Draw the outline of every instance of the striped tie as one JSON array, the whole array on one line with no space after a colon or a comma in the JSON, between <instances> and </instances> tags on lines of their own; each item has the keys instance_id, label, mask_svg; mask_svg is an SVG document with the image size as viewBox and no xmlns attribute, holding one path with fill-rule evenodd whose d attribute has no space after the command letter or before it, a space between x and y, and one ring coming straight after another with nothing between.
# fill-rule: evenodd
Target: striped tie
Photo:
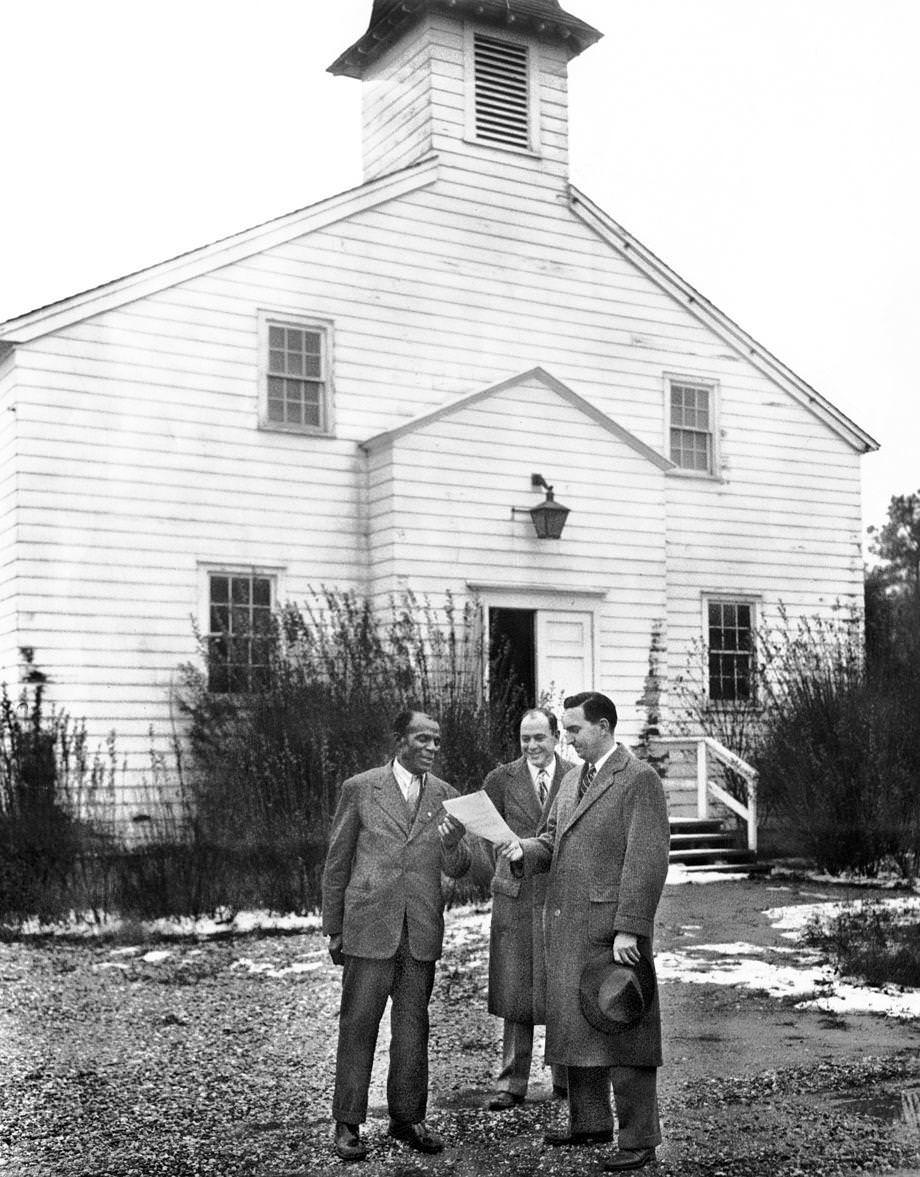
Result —
<instances>
[{"instance_id":1,"label":"striped tie","mask_svg":"<svg viewBox=\"0 0 920 1177\"><path fill-rule=\"evenodd\" d=\"M596 774L596 767L592 764L588 762L583 770L579 785L578 794L580 800L582 798L590 786Z\"/></svg>"},{"instance_id":2,"label":"striped tie","mask_svg":"<svg viewBox=\"0 0 920 1177\"><path fill-rule=\"evenodd\" d=\"M545 804L548 791L548 778L545 770L541 770L538 775L537 780L537 787L539 800L541 807Z\"/></svg>"}]
</instances>

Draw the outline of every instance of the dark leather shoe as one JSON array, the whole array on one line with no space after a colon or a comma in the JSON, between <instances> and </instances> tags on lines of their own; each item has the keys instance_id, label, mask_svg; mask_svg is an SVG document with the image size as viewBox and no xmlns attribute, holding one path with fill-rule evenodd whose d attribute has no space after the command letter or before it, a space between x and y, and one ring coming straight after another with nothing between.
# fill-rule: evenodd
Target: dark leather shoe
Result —
<instances>
[{"instance_id":1,"label":"dark leather shoe","mask_svg":"<svg viewBox=\"0 0 920 1177\"><path fill-rule=\"evenodd\" d=\"M603 1164L603 1170L609 1172L622 1172L641 1168L650 1163L654 1162L656 1158L656 1148L645 1148L643 1149L621 1149L610 1159Z\"/></svg>"},{"instance_id":2,"label":"dark leather shoe","mask_svg":"<svg viewBox=\"0 0 920 1177\"><path fill-rule=\"evenodd\" d=\"M335 1151L340 1158L346 1161L356 1161L363 1160L367 1157L368 1151L367 1147L360 1138L359 1126L337 1121L335 1125L334 1138Z\"/></svg>"},{"instance_id":3,"label":"dark leather shoe","mask_svg":"<svg viewBox=\"0 0 920 1177\"><path fill-rule=\"evenodd\" d=\"M389 1125L388 1134L398 1140L406 1144L409 1148L422 1153L432 1154L439 1153L444 1150L444 1143L440 1136L429 1129L424 1121L417 1123L403 1123L391 1120Z\"/></svg>"},{"instance_id":4,"label":"dark leather shoe","mask_svg":"<svg viewBox=\"0 0 920 1177\"><path fill-rule=\"evenodd\" d=\"M491 1098L486 1105L487 1110L492 1111L503 1111L519 1105L524 1102L524 1097L512 1093L508 1091L500 1091Z\"/></svg>"},{"instance_id":5,"label":"dark leather shoe","mask_svg":"<svg viewBox=\"0 0 920 1177\"><path fill-rule=\"evenodd\" d=\"M547 1132L544 1136L544 1142L551 1146L586 1146L612 1142L613 1134L612 1128L604 1131L574 1132Z\"/></svg>"}]
</instances>

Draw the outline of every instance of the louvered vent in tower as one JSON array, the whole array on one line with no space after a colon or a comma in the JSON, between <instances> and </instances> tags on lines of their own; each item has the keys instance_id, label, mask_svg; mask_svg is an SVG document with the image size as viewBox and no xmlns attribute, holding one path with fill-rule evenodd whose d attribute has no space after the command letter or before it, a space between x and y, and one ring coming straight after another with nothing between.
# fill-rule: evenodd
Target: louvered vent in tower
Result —
<instances>
[{"instance_id":1,"label":"louvered vent in tower","mask_svg":"<svg viewBox=\"0 0 920 1177\"><path fill-rule=\"evenodd\" d=\"M528 50L526 46L507 42L477 33L474 38L475 82L475 115L476 137L481 140L524 148L530 148Z\"/></svg>"}]
</instances>

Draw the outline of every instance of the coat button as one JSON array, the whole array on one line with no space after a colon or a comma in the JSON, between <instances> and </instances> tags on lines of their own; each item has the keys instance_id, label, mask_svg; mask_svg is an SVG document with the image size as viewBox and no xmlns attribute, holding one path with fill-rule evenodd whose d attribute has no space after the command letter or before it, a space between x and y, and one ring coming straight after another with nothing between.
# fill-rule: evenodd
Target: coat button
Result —
<instances>
[{"instance_id":1,"label":"coat button","mask_svg":"<svg viewBox=\"0 0 920 1177\"><path fill-rule=\"evenodd\" d=\"M562 913L561 914L561 909L557 908L554 912L554 916L556 917L560 917Z\"/></svg>"}]
</instances>

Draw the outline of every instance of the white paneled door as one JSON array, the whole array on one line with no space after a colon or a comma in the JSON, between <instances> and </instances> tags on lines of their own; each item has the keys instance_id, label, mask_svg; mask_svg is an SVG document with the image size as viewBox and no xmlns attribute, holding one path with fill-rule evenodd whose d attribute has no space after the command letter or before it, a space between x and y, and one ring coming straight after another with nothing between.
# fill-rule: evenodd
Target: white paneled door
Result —
<instances>
[{"instance_id":1,"label":"white paneled door","mask_svg":"<svg viewBox=\"0 0 920 1177\"><path fill-rule=\"evenodd\" d=\"M550 695L554 703L563 696L594 688L594 614L588 611L558 611L539 609L536 615L537 696Z\"/></svg>"}]
</instances>

